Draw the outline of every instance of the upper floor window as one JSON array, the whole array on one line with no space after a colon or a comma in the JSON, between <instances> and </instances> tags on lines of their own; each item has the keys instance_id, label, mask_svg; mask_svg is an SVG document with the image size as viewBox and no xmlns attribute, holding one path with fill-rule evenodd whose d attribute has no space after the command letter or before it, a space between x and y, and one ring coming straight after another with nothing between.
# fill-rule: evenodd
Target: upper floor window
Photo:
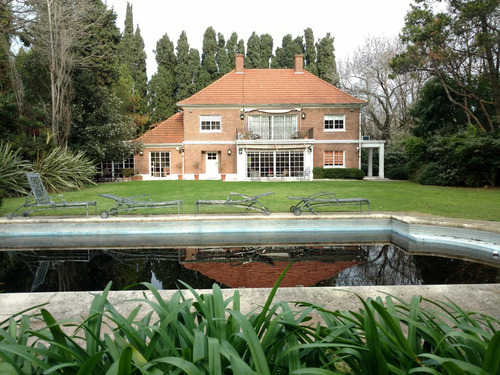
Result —
<instances>
[{"instance_id":1,"label":"upper floor window","mask_svg":"<svg viewBox=\"0 0 500 375\"><path fill-rule=\"evenodd\" d=\"M257 135L262 139L291 139L297 131L297 115L252 115L247 118L249 118L248 131Z\"/></svg>"},{"instance_id":2,"label":"upper floor window","mask_svg":"<svg viewBox=\"0 0 500 375\"><path fill-rule=\"evenodd\" d=\"M200 116L200 130L203 131L221 131L221 116L219 115L209 115L211 116L205 115L207 116Z\"/></svg>"},{"instance_id":3,"label":"upper floor window","mask_svg":"<svg viewBox=\"0 0 500 375\"><path fill-rule=\"evenodd\" d=\"M345 130L345 115L325 115L324 118L324 130L327 131L340 131Z\"/></svg>"},{"instance_id":4,"label":"upper floor window","mask_svg":"<svg viewBox=\"0 0 500 375\"><path fill-rule=\"evenodd\" d=\"M324 154L324 167L327 168L339 168L344 167L345 163L344 162L344 151L325 151Z\"/></svg>"}]
</instances>

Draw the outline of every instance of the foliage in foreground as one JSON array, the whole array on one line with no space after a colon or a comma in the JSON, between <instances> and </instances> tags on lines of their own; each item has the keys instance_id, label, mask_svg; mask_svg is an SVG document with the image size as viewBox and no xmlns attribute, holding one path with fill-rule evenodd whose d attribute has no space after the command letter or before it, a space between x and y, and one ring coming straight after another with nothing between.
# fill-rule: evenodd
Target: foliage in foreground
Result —
<instances>
[{"instance_id":1,"label":"foliage in foreground","mask_svg":"<svg viewBox=\"0 0 500 375\"><path fill-rule=\"evenodd\" d=\"M302 303L272 302L286 269L273 289L260 312L241 314L239 291L235 291L232 297L224 299L220 288L214 284L211 294L198 294L186 284L193 297L187 300L180 290L169 300L164 300L153 286L146 283L151 293L136 301L139 305L127 316L121 315L107 300L110 284L101 295L96 295L86 320L81 323L57 322L47 310L42 309L40 315L18 315L0 323L0 373L5 374L140 374L232 374L402 374L415 373L438 374L500 374L500 333L496 331L499 322L487 316L467 313L451 302L426 301L435 307L429 310L421 306L422 298L415 295L409 304L391 296L381 299L361 301L363 308L356 312L327 311L318 306ZM38 331L30 330L30 319L41 319L46 325ZM311 323L313 314L322 318L322 324ZM150 306L150 311L141 315L141 304Z\"/></svg>"}]
</instances>

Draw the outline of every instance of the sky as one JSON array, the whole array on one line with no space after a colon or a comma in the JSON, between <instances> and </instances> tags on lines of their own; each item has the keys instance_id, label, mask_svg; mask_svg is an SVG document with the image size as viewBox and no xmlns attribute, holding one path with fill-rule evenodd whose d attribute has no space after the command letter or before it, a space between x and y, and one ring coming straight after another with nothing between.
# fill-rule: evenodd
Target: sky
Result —
<instances>
[{"instance_id":1,"label":"sky","mask_svg":"<svg viewBox=\"0 0 500 375\"><path fill-rule=\"evenodd\" d=\"M311 0L307 1L285 0L182 0L173 2L172 0L104 0L106 4L117 12L117 25L123 32L127 1L133 5L134 28L139 27L146 46L148 77L156 72L156 64L154 52L158 40L166 33L175 46L182 31L186 31L190 48L197 48L201 52L204 32L211 25L217 33L222 33L227 40L234 31L238 34L238 40L243 38L246 47L248 39L254 31L259 35L267 33L273 37L274 48L281 46L282 39L287 33L295 37L304 34L304 29L312 28L316 41L328 33L335 38L334 44L337 61L346 58L365 42L366 38L385 37L396 37L404 25L404 18L413 0Z\"/></svg>"}]
</instances>

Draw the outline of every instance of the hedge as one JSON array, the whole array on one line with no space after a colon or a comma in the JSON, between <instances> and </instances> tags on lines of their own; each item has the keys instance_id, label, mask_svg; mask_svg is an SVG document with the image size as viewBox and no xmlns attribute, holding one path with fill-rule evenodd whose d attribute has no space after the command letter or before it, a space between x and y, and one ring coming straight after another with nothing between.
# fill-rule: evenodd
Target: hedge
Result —
<instances>
[{"instance_id":1,"label":"hedge","mask_svg":"<svg viewBox=\"0 0 500 375\"><path fill-rule=\"evenodd\" d=\"M361 170L357 168L330 168L315 167L313 170L313 179L356 179L361 180L365 177L365 173Z\"/></svg>"}]
</instances>

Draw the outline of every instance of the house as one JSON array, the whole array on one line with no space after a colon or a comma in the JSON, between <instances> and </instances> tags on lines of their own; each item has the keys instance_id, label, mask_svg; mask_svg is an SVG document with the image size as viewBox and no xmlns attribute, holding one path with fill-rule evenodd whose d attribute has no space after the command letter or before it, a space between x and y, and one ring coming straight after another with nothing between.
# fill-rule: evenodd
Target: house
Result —
<instances>
[{"instance_id":1,"label":"house","mask_svg":"<svg viewBox=\"0 0 500 375\"><path fill-rule=\"evenodd\" d=\"M296 55L294 69L244 69L244 55L237 54L235 69L192 96L179 102L179 112L170 118L155 125L139 139L144 145L144 150L135 156L135 173L146 179L200 178L205 179L252 180L283 180L312 179L312 167L339 168L361 168L361 148L369 148L371 176L372 149L379 148L379 177L383 177L383 161L384 141L362 140L360 128L361 109L366 102L350 95L304 70L303 55Z\"/></svg>"}]
</instances>

